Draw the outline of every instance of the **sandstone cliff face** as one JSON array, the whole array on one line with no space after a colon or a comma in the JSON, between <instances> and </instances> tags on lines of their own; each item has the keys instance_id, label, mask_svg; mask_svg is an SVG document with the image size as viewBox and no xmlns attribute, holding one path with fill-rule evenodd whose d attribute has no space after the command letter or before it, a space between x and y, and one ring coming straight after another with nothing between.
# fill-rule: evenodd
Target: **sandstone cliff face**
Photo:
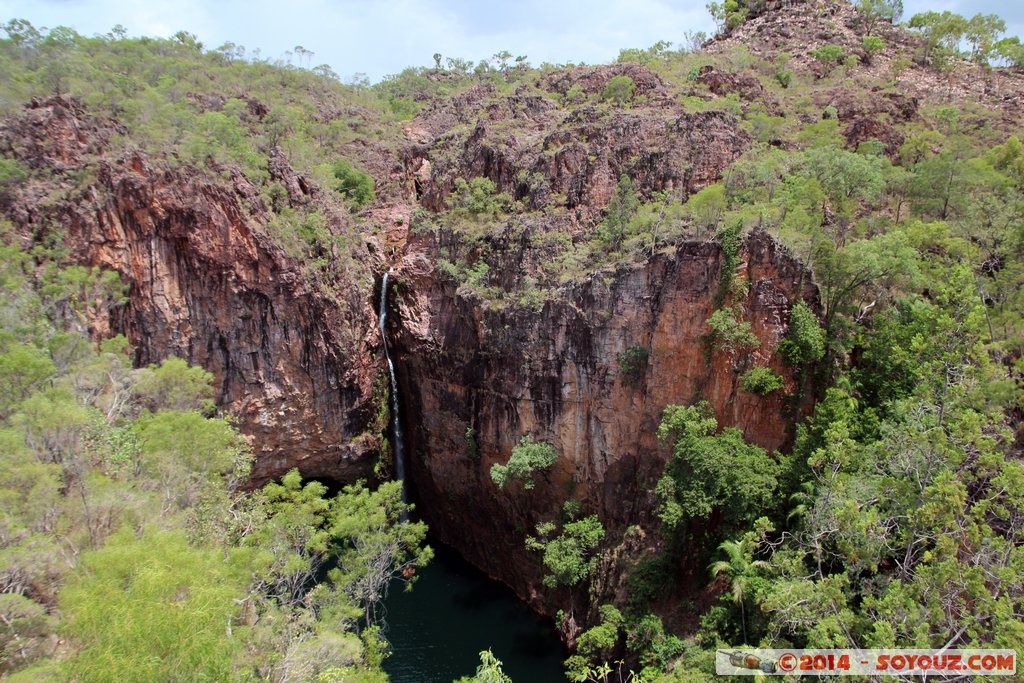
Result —
<instances>
[{"instance_id":1,"label":"sandstone cliff face","mask_svg":"<svg viewBox=\"0 0 1024 683\"><path fill-rule=\"evenodd\" d=\"M137 350L137 361L144 365L175 355L204 367L215 375L216 398L250 439L257 457L253 483L260 483L298 466L305 475L346 482L371 473L378 435L365 433L375 411L370 402L377 367L374 311L359 289L361 273L353 273L349 299L329 297L261 231L269 216L258 189L236 171L228 181L190 169L163 171L142 154L104 155L106 143L117 127L88 117L78 103L57 99L33 102L24 115L0 128L0 147L7 154L47 173L4 201L3 210L26 240L53 230L62 230L70 261L117 271L130 288L128 304L110 311L109 319L95 321L94 335L124 333ZM300 182L291 176L281 184L301 194ZM291 170L282 159L271 171L282 177Z\"/></svg>"},{"instance_id":2,"label":"sandstone cliff face","mask_svg":"<svg viewBox=\"0 0 1024 683\"><path fill-rule=\"evenodd\" d=\"M540 312L510 308L488 310L457 294L452 283L438 276L422 255L410 257L399 271L401 328L391 331L395 335L412 482L422 515L440 539L458 548L470 561L505 582L540 609L553 609L538 592L542 568L522 543L538 522L558 520L561 506L569 497L583 502L584 510L598 513L613 537L629 525L651 522L654 485L670 452L657 443L656 430L664 407L708 399L723 425L740 426L748 439L772 450L786 445L797 416L803 409L792 374L772 352L786 333L792 302L802 297L815 300L806 272L763 232L746 239L737 276L748 283L748 293L739 306L762 345L750 354L736 356L712 349L703 339L720 279L722 253L717 243L685 243L671 255L659 255L642 267L621 270L611 277L594 277L544 304ZM554 444L561 457L531 492L514 483L500 491L488 476L492 464L506 462L514 445L525 435ZM786 390L762 398L738 390L739 374L754 364L769 366L786 378ZM617 355L636 345L650 354L646 372L635 382L623 375ZM410 250L430 253L437 245L412 243Z\"/></svg>"}]
</instances>

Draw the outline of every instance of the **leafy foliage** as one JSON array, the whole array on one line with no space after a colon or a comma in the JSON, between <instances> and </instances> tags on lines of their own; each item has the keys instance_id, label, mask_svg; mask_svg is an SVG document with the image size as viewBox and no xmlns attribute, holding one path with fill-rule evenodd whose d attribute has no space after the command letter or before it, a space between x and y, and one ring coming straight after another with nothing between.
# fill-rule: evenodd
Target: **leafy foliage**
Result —
<instances>
[{"instance_id":1,"label":"leafy foliage","mask_svg":"<svg viewBox=\"0 0 1024 683\"><path fill-rule=\"evenodd\" d=\"M521 481L524 489L529 490L534 489L535 483L532 475L539 470L544 470L551 467L558 460L558 454L554 447L545 442L534 442L532 436L527 435L522 438L517 446L512 449L512 454L506 464L495 463L490 470L490 475L495 484L502 488L512 481L516 480Z\"/></svg>"},{"instance_id":2,"label":"leafy foliage","mask_svg":"<svg viewBox=\"0 0 1024 683\"><path fill-rule=\"evenodd\" d=\"M609 203L607 216L598 228L599 238L611 249L618 249L629 227L630 222L637 213L640 207L640 199L637 193L636 186L628 175L622 174L619 179L615 194Z\"/></svg>"},{"instance_id":3,"label":"leafy foliage","mask_svg":"<svg viewBox=\"0 0 1024 683\"><path fill-rule=\"evenodd\" d=\"M885 48L885 42L877 36L871 35L866 35L862 41L862 48L866 57L866 61L869 65L872 62L875 55Z\"/></svg>"},{"instance_id":4,"label":"leafy foliage","mask_svg":"<svg viewBox=\"0 0 1024 683\"><path fill-rule=\"evenodd\" d=\"M737 320L738 312L736 308L723 308L714 312L707 322L710 328L710 337L715 347L733 353L757 348L760 344L760 339L753 333L749 322Z\"/></svg>"},{"instance_id":5,"label":"leafy foliage","mask_svg":"<svg viewBox=\"0 0 1024 683\"><path fill-rule=\"evenodd\" d=\"M821 328L817 317L806 303L802 301L797 301L792 308L787 336L779 345L778 350L786 362L795 366L819 360L825 355L826 343L824 332Z\"/></svg>"},{"instance_id":6,"label":"leafy foliage","mask_svg":"<svg viewBox=\"0 0 1024 683\"><path fill-rule=\"evenodd\" d=\"M614 605L606 604L599 607L600 623L578 635L576 653L566 660L565 666L568 677L574 681L590 681L595 668L610 657L612 651L619 639L620 633L625 621L621 613Z\"/></svg>"},{"instance_id":7,"label":"leafy foliage","mask_svg":"<svg viewBox=\"0 0 1024 683\"><path fill-rule=\"evenodd\" d=\"M648 352L646 348L638 346L634 346L628 348L618 355L619 370L624 383L635 386L641 382L646 372L648 361Z\"/></svg>"},{"instance_id":8,"label":"leafy foliage","mask_svg":"<svg viewBox=\"0 0 1024 683\"><path fill-rule=\"evenodd\" d=\"M538 537L527 537L527 548L543 552L543 563L550 573L544 577L544 582L550 589L560 585L572 587L578 584L590 575L596 564L595 552L605 535L605 531L597 516L593 515L565 524L559 535L552 536L556 526L551 523L544 523L537 526Z\"/></svg>"},{"instance_id":9,"label":"leafy foliage","mask_svg":"<svg viewBox=\"0 0 1024 683\"><path fill-rule=\"evenodd\" d=\"M468 677L463 677L454 683L512 683L510 677L503 672L502 667L502 662L496 658L490 650L486 650L479 653L481 662L472 678Z\"/></svg>"},{"instance_id":10,"label":"leafy foliage","mask_svg":"<svg viewBox=\"0 0 1024 683\"><path fill-rule=\"evenodd\" d=\"M856 4L856 8L861 16L867 33L871 33L879 21L886 21L895 25L899 21L903 13L903 0L859 0Z\"/></svg>"},{"instance_id":11,"label":"leafy foliage","mask_svg":"<svg viewBox=\"0 0 1024 683\"><path fill-rule=\"evenodd\" d=\"M360 484L346 487L331 503L331 535L341 543L335 558L337 566L328 572L329 581L353 601L363 606L365 623L374 624L380 620L376 609L386 596L389 586L396 580L402 580L409 589L415 580L417 568L424 566L434 557L430 547L423 545L428 530L424 522L410 522L406 515L411 506L402 501L402 481L382 483L375 492Z\"/></svg>"},{"instance_id":12,"label":"leafy foliage","mask_svg":"<svg viewBox=\"0 0 1024 683\"><path fill-rule=\"evenodd\" d=\"M713 647L720 642L796 646L1022 647L1019 436L1024 296L1024 154L1006 107L981 106L957 91L958 85L995 65L1024 65L1024 50L996 16L925 12L909 21L923 42L914 60L880 23L898 21L903 7L896 0L860 0L857 47L822 46L812 53L826 75L845 63L843 84L804 77L805 61L764 55L722 42L714 54L695 55L660 44L620 55L646 64L686 106L735 116L755 142L713 185L659 185L624 156L608 159L622 177L600 225L578 212L571 232L548 228L572 200L548 193L543 176L517 177L518 204L486 178L454 181L448 214L417 216L416 229L434 230L462 296L506 306L538 306L557 286L664 257L687 238L722 240L722 276L708 339L742 370L761 347L738 303L746 294L737 270L744 225L767 230L809 268L820 293L820 316L797 300L778 351L800 379L799 397L816 405L798 427L792 458L770 457L718 423L705 406L669 407L660 431L673 456L654 488L661 523L663 552L637 567L618 620L606 605L600 623L583 625L577 674L593 681L628 676L606 659L627 652L644 666L643 680L712 681ZM323 486L292 474L258 492L237 491L250 457L247 446L211 402L210 376L178 359L136 369L124 338L97 343L80 333L122 306L125 290L113 273L67 265L59 234L42 225L30 252L8 239L0 248L0 597L0 675L108 680L144 668L159 643L173 643L177 664L207 677L381 681L382 642L371 622L388 575L411 581L429 554L392 490L357 487L332 500ZM354 263L351 246L362 238L270 178L269 158L282 152L306 183L338 190L354 209L370 205L375 188L358 137L393 148L402 135L391 123L482 82L502 96L516 86L574 109L588 98L578 82L561 94L545 93L523 59L504 52L478 64L437 54L432 68L410 69L375 86L342 86L329 70L268 63L231 44L211 51L185 31L165 40L81 36L64 27L41 31L17 19L5 25L0 109L10 114L28 98L58 93L80 97L91 114L116 120L126 133L111 148L143 147L162 170L191 164L209 175L245 173L272 214L266 230L289 254L309 264ZM544 524L527 544L542 554L550 586L567 586L573 605L583 604L587 580L605 578L597 553L621 540L572 499L559 526ZM948 86L922 96L912 117L875 117L892 136L853 144L835 90L867 84L884 97L922 69L938 70ZM721 593L692 639L676 638L680 624L645 612L710 561L711 593ZM705 63L752 74L770 92L771 109L736 97L686 97ZM495 469L498 484L520 479L528 489L554 460L542 443ZM53 180L32 164L1 158L0 203ZM725 33L765 10L761 0L729 0L709 6ZM133 590L152 599L158 641L143 642ZM610 103L643 107L633 84L622 78L600 95ZM769 391L779 378L756 366L739 380L748 390ZM477 680L507 681L493 655L482 656ZM604 557L628 562L642 523ZM112 641L95 626L115 605L120 616ZM510 247L524 258L521 276L500 268ZM524 131L519 122L496 121L494 128L511 139ZM69 646L45 662L54 633L64 633ZM631 378L640 354L618 360L623 378ZM845 51L855 49L877 68L859 70ZM70 171L60 184L88 183ZM597 116L619 115L591 101Z\"/></svg>"},{"instance_id":13,"label":"leafy foliage","mask_svg":"<svg viewBox=\"0 0 1024 683\"><path fill-rule=\"evenodd\" d=\"M811 51L810 55L819 61L825 69L827 73L831 71L841 62L845 55L843 48L837 45L830 44L822 46Z\"/></svg>"},{"instance_id":14,"label":"leafy foliage","mask_svg":"<svg viewBox=\"0 0 1024 683\"><path fill-rule=\"evenodd\" d=\"M783 378L769 368L758 367L753 368L742 375L741 380L741 386L745 392L757 394L763 396L783 388L784 384Z\"/></svg>"},{"instance_id":15,"label":"leafy foliage","mask_svg":"<svg viewBox=\"0 0 1024 683\"><path fill-rule=\"evenodd\" d=\"M609 79L602 93L602 99L613 102L621 106L627 104L633 99L636 89L636 85L633 79L627 75L618 75Z\"/></svg>"},{"instance_id":16,"label":"leafy foliage","mask_svg":"<svg viewBox=\"0 0 1024 683\"><path fill-rule=\"evenodd\" d=\"M244 567L226 560L218 550L191 548L182 532L146 530L138 539L127 529L108 540L107 546L84 555L80 570L62 593L61 606L67 613L67 629L80 645L76 656L67 663L67 671L75 680L100 681L124 678L147 680L160 679L169 671L222 680L233 676L234 660L242 646L242 638L226 635L239 610L233 598L243 594L246 583Z\"/></svg>"},{"instance_id":17,"label":"leafy foliage","mask_svg":"<svg viewBox=\"0 0 1024 683\"><path fill-rule=\"evenodd\" d=\"M717 421L707 403L692 406L668 406L658 430L659 439L672 447L674 457L666 466L665 474L657 483L658 512L662 522L669 529L680 527L690 520L706 519L716 511L730 527L741 528L770 506L782 471L781 466L760 448L746 443L740 430L729 428L716 435Z\"/></svg>"},{"instance_id":18,"label":"leafy foliage","mask_svg":"<svg viewBox=\"0 0 1024 683\"><path fill-rule=\"evenodd\" d=\"M493 181L485 177L476 177L467 182L464 178L456 178L454 191L450 198L450 203L453 209L473 217L491 217L507 212L511 206L511 197L505 193L498 193Z\"/></svg>"},{"instance_id":19,"label":"leafy foliage","mask_svg":"<svg viewBox=\"0 0 1024 683\"><path fill-rule=\"evenodd\" d=\"M347 159L339 159L332 167L332 173L337 182L336 189L350 200L356 209L360 209L373 202L375 194L374 189L374 178L368 173L356 168Z\"/></svg>"},{"instance_id":20,"label":"leafy foliage","mask_svg":"<svg viewBox=\"0 0 1024 683\"><path fill-rule=\"evenodd\" d=\"M370 622L390 580L397 576L408 583L432 552L422 544L426 526L406 521L399 489L392 483L374 491L351 486L329 501L322 483L303 483L296 471L258 491L240 491L252 461L248 443L212 405L212 374L174 357L145 368L132 369L128 340L118 336L95 345L79 331L78 323L120 303L124 292L116 276L84 268L60 268L48 248L36 247L32 273L30 257L11 244L0 247L0 393L6 397L0 420L0 611L0 671L32 680L274 679L285 670L311 678L333 670L380 681L374 639L354 635L360 620ZM64 634L70 646L48 662L56 632Z\"/></svg>"},{"instance_id":21,"label":"leafy foliage","mask_svg":"<svg viewBox=\"0 0 1024 683\"><path fill-rule=\"evenodd\" d=\"M697 235L698 239L703 234L710 234L714 233L727 208L725 189L721 183L715 183L704 188L690 197L687 202L686 207L691 217L698 229Z\"/></svg>"}]
</instances>

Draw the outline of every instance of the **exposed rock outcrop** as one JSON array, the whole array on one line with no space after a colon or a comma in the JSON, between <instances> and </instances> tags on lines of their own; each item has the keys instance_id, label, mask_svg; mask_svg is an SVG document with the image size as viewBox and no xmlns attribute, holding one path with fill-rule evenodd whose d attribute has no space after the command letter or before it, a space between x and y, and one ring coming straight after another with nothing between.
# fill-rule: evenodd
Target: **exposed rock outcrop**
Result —
<instances>
[{"instance_id":1,"label":"exposed rock outcrop","mask_svg":"<svg viewBox=\"0 0 1024 683\"><path fill-rule=\"evenodd\" d=\"M629 175L643 196L650 198L657 191L670 190L684 197L719 179L722 169L751 147L752 140L732 115L721 111L687 112L669 95L658 77L637 63L607 67L566 69L547 77L548 92L563 94L576 85L592 98L576 107L560 107L555 101L525 86L509 97L498 97L492 85L479 85L447 101L438 102L423 112L406 132L415 143L409 164L416 173L416 193L421 204L432 211L443 211L458 178L488 177L497 187L533 210L565 206L585 226L593 223L607 204L621 175ZM629 75L644 99L634 107L619 107L593 101L607 82L616 75Z\"/></svg>"}]
</instances>

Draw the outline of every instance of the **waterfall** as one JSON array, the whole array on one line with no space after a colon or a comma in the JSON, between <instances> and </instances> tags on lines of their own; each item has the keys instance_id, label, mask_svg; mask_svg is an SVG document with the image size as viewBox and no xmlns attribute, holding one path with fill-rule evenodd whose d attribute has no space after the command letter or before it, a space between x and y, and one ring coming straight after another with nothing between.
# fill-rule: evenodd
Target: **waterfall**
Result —
<instances>
[{"instance_id":1,"label":"waterfall","mask_svg":"<svg viewBox=\"0 0 1024 683\"><path fill-rule=\"evenodd\" d=\"M390 267L383 277L379 309L379 322L387 365L390 378L391 396L391 429L393 436L393 449L395 460L395 474L397 479L402 482L402 501L407 503L407 495L405 485L405 456L404 443L399 411L399 391L394 366L390 354L386 331L388 290L389 276L394 270Z\"/></svg>"}]
</instances>

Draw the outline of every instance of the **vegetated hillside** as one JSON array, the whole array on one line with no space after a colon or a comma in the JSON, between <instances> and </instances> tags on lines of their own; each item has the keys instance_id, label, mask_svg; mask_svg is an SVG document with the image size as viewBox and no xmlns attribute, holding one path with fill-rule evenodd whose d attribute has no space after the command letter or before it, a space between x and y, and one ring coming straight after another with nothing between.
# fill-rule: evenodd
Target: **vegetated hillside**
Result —
<instances>
[{"instance_id":1,"label":"vegetated hillside","mask_svg":"<svg viewBox=\"0 0 1024 683\"><path fill-rule=\"evenodd\" d=\"M12 446L3 486L23 496L5 512L4 577L42 566L32 548L68 548L64 567L32 580L4 581L20 612L4 643L4 668L21 670L39 656L86 679L95 635L82 626L82 591L104 587L103 568L151 518L131 505L107 512L97 537L88 495L94 478L152 501L166 475L113 465L107 446L83 445L86 422L137 440L160 410L144 372L82 392L81 359L68 363L53 339L126 337L136 366L180 356L212 372L212 397L248 438L254 453L251 486L281 477L291 468L336 484L388 473L386 392L376 317L379 273L396 267L388 334L396 350L414 493L433 532L557 621L577 653L566 663L574 678L599 680L604 661L644 673L644 680L698 680L711 675L715 645L838 647L1020 646L1021 362L1024 306L1024 150L1019 140L1024 76L990 61L1022 65L1020 42L1000 38L996 19L933 14L893 27L889 3L726 3L716 9L724 31L702 50L634 49L608 67L531 66L503 52L477 66L456 58L373 85L342 86L325 70L247 60L236 45L207 51L185 32L171 40L91 38L8 23L3 59L0 200L19 288L38 292L40 328L22 329L12 313L2 341L14 397L4 418ZM223 613L236 628L209 641L224 657L263 649L253 675L278 679L355 666L372 672L380 661L375 639L342 635L360 608L372 609L379 586L360 582L359 561L305 598L305 576L362 532L342 522L383 502L353 490L330 504L291 475L280 485L244 494L216 476L217 502L177 493L165 529L184 519L230 518L214 538L194 523L168 552L292 550L296 564L249 570L257 581L230 584L243 605ZM33 402L56 391L93 418L68 422L68 440L40 440L29 421ZM27 507L21 472L33 461L48 466L54 513ZM393 526L404 552L386 566L420 560L421 527ZM168 451L136 445L139 461L194 462L172 437ZM48 635L61 614L71 623L71 645L55 649ZM25 380L26 353L43 365ZM246 571L241 560L215 571Z\"/></svg>"}]
</instances>

